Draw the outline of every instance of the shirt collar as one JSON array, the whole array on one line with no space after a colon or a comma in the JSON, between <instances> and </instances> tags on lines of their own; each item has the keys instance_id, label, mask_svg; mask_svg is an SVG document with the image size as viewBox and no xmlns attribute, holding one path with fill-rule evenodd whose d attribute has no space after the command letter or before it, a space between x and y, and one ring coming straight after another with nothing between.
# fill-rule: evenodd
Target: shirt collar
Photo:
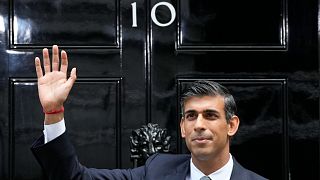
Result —
<instances>
[{"instance_id":1,"label":"shirt collar","mask_svg":"<svg viewBox=\"0 0 320 180\"><path fill-rule=\"evenodd\" d=\"M228 162L222 167L216 171L210 174L209 176L211 179L218 180L228 180L230 179L233 167L233 159L231 153ZM192 159L191 158L190 163L190 180L198 180L202 177L206 175L204 174L193 164Z\"/></svg>"}]
</instances>

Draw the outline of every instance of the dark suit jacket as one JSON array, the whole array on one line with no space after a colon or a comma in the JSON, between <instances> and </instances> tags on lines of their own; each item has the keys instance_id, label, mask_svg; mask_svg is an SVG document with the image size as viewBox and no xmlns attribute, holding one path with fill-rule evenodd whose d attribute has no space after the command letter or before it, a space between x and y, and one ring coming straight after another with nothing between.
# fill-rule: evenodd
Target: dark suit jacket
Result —
<instances>
[{"instance_id":1,"label":"dark suit jacket","mask_svg":"<svg viewBox=\"0 0 320 180\"><path fill-rule=\"evenodd\" d=\"M86 168L79 163L73 146L68 139L66 133L62 134L62 135L46 144L44 144L44 137L42 136L32 145L31 149L43 169L46 176L51 180L65 180L69 179L80 180L92 180L90 179L109 180L119 179L128 180L184 180L189 173L190 169L190 155L157 154L154 155L149 158L144 166L132 169L112 169L114 170L102 169ZM264 180L266 179L244 168L234 159L234 163L231 180Z\"/></svg>"}]
</instances>

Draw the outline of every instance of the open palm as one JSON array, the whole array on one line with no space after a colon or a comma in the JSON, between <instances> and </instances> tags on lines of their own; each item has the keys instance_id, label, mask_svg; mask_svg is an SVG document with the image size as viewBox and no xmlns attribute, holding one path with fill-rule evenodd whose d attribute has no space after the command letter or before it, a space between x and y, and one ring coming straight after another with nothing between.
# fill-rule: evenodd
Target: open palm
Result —
<instances>
[{"instance_id":1,"label":"open palm","mask_svg":"<svg viewBox=\"0 0 320 180\"><path fill-rule=\"evenodd\" d=\"M67 81L67 72L68 64L67 53L64 51L61 52L61 66L59 60L59 51L58 46L54 45L52 49L52 72L51 69L51 65L49 56L48 49L43 49L43 65L45 74L44 75L41 66L41 61L37 56L35 59L35 63L38 80L38 86L39 98L44 111L49 112L60 109L67 98L70 91L76 79L76 70L74 67L72 70L69 78ZM60 65L60 70L58 69Z\"/></svg>"}]
</instances>

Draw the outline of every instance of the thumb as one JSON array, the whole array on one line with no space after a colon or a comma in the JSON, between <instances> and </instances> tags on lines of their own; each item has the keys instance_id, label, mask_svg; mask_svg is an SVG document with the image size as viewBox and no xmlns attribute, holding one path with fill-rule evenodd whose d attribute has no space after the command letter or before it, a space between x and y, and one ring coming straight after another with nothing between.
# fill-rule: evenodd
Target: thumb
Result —
<instances>
[{"instance_id":1,"label":"thumb","mask_svg":"<svg viewBox=\"0 0 320 180\"><path fill-rule=\"evenodd\" d=\"M74 83L77 78L76 73L76 68L73 68L71 71L70 76L67 81L66 83L69 88L71 89Z\"/></svg>"}]
</instances>

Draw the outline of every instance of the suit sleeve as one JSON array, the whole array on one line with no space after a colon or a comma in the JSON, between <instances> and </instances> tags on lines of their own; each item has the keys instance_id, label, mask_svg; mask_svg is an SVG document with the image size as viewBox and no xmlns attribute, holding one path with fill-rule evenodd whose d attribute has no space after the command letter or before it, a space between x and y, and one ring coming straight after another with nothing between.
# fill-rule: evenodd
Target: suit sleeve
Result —
<instances>
[{"instance_id":1,"label":"suit sleeve","mask_svg":"<svg viewBox=\"0 0 320 180\"><path fill-rule=\"evenodd\" d=\"M78 159L76 155L75 150L73 146L67 136L65 131L62 135L46 144L44 144L44 137L42 136L37 140L34 143L31 148L31 150L42 168L46 177L50 180L81 180L104 179L108 180L119 179L126 179L130 180L135 179L144 179L145 173L145 167L143 166L138 168L125 170L123 169L115 169L113 170L103 169L87 168L79 163Z\"/></svg>"}]
</instances>

